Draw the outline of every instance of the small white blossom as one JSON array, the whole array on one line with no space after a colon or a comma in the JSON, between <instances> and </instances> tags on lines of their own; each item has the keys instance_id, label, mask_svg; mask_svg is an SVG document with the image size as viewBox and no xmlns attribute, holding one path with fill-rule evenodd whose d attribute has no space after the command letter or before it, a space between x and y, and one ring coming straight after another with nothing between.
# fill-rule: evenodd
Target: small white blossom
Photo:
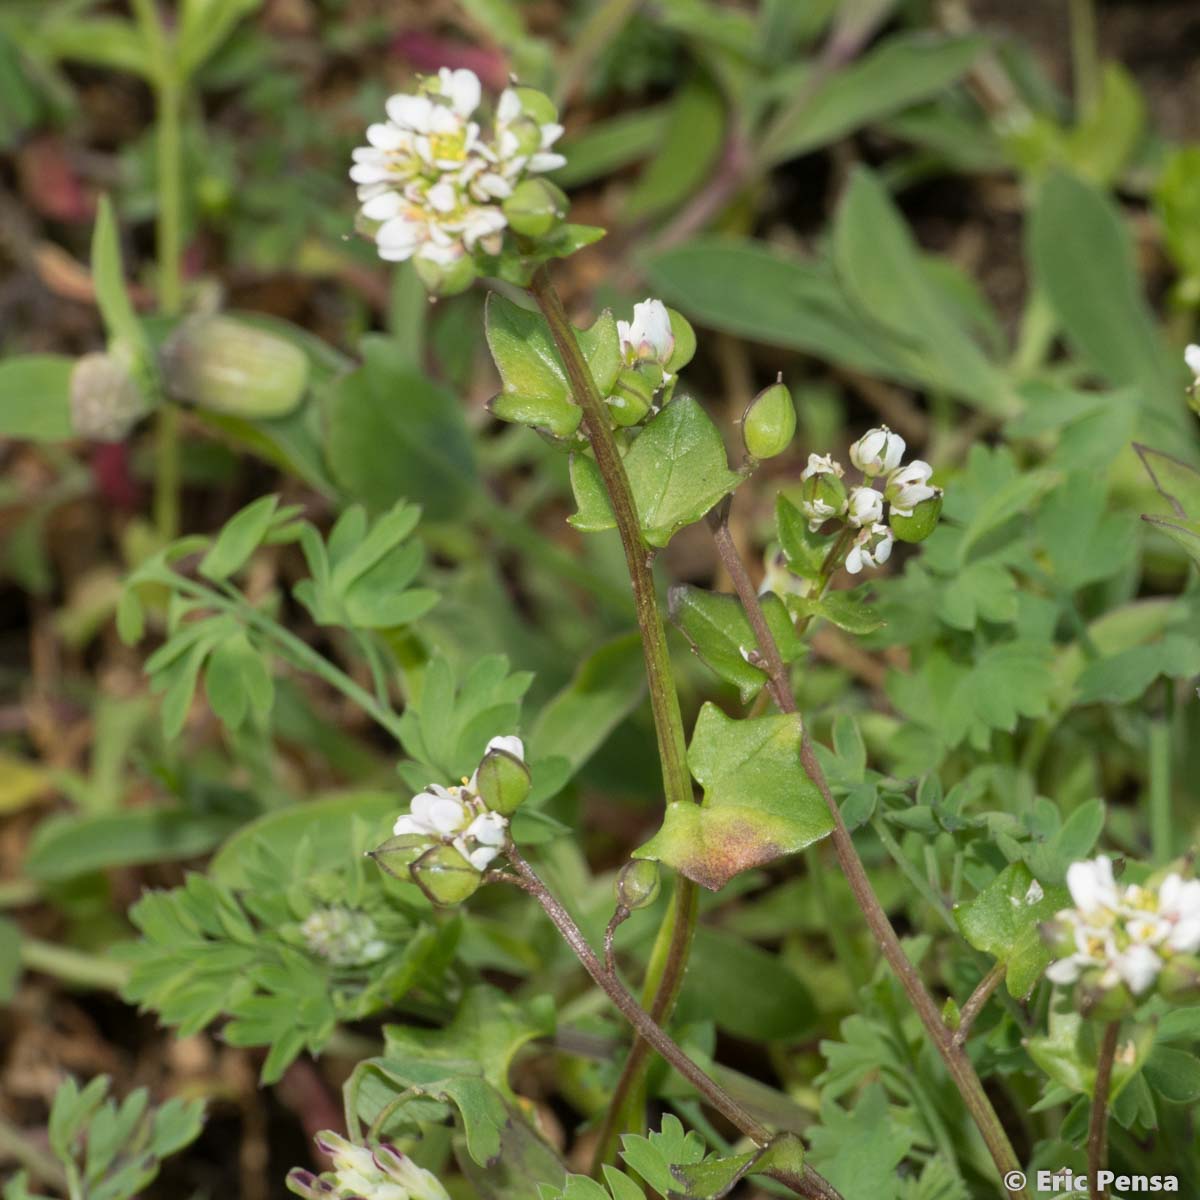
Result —
<instances>
[{"instance_id":1,"label":"small white blossom","mask_svg":"<svg viewBox=\"0 0 1200 1200\"><path fill-rule=\"evenodd\" d=\"M810 452L806 468L801 472L801 479L806 480L814 475L823 474L830 474L840 478L844 475L844 469L840 463L832 459L831 455L818 455Z\"/></svg>"},{"instance_id":2,"label":"small white blossom","mask_svg":"<svg viewBox=\"0 0 1200 1200\"><path fill-rule=\"evenodd\" d=\"M851 489L848 496L847 519L851 525L861 527L873 525L880 522L883 514L884 495L875 489L863 486Z\"/></svg>"},{"instance_id":3,"label":"small white blossom","mask_svg":"<svg viewBox=\"0 0 1200 1200\"><path fill-rule=\"evenodd\" d=\"M352 966L378 961L387 951L387 943L378 938L375 923L368 914L339 906L315 909L301 924L300 929L311 952L338 966Z\"/></svg>"},{"instance_id":4,"label":"small white blossom","mask_svg":"<svg viewBox=\"0 0 1200 1200\"><path fill-rule=\"evenodd\" d=\"M1190 344L1185 348L1184 355L1184 359L1187 366L1190 370L1195 378L1197 383L1200 383L1200 345L1194 344Z\"/></svg>"},{"instance_id":5,"label":"small white blossom","mask_svg":"<svg viewBox=\"0 0 1200 1200\"><path fill-rule=\"evenodd\" d=\"M488 153L500 166L505 177L511 177L525 170L534 173L553 171L565 164L566 158L550 149L563 133L563 126L556 123L538 123L525 109L518 92L510 88L502 93L497 104L494 141Z\"/></svg>"},{"instance_id":6,"label":"small white blossom","mask_svg":"<svg viewBox=\"0 0 1200 1200\"><path fill-rule=\"evenodd\" d=\"M632 365L640 361L653 361L665 366L674 351L675 341L667 308L660 300L649 298L634 305L632 322L618 321L617 326L621 352L627 364Z\"/></svg>"},{"instance_id":7,"label":"small white blossom","mask_svg":"<svg viewBox=\"0 0 1200 1200\"><path fill-rule=\"evenodd\" d=\"M856 537L845 559L845 568L849 574L858 574L866 567L873 567L884 564L889 558L894 544L894 536L887 525L877 523L862 529Z\"/></svg>"},{"instance_id":8,"label":"small white blossom","mask_svg":"<svg viewBox=\"0 0 1200 1200\"><path fill-rule=\"evenodd\" d=\"M1121 886L1115 882L1111 861L1103 855L1093 860L1073 863L1067 871L1067 884L1075 907L1058 912L1056 920L1068 931L1074 950L1051 964L1046 973L1051 982L1064 985L1074 983L1085 971L1098 970L1100 987L1109 988L1123 982L1135 996L1150 988L1166 961L1176 953L1190 954L1200 950L1200 881L1183 879L1177 874L1168 875L1157 888L1135 885Z\"/></svg>"},{"instance_id":9,"label":"small white blossom","mask_svg":"<svg viewBox=\"0 0 1200 1200\"><path fill-rule=\"evenodd\" d=\"M413 797L408 814L401 815L393 825L394 836L421 835L430 840L452 845L478 870L483 871L499 853L506 839L508 822L501 814L485 811L480 799L468 785L447 788L433 783L427 790Z\"/></svg>"},{"instance_id":10,"label":"small white blossom","mask_svg":"<svg viewBox=\"0 0 1200 1200\"><path fill-rule=\"evenodd\" d=\"M885 493L893 512L900 516L909 517L917 504L938 494L938 489L928 484L933 468L923 460L916 460L908 464L898 468L889 475Z\"/></svg>"},{"instance_id":11,"label":"small white blossom","mask_svg":"<svg viewBox=\"0 0 1200 1200\"><path fill-rule=\"evenodd\" d=\"M449 1194L434 1174L418 1165L391 1145L383 1143L374 1151L350 1142L336 1133L324 1130L315 1137L318 1148L331 1159L333 1170L320 1176L301 1168L292 1169L287 1178L288 1189L311 1200L450 1200Z\"/></svg>"},{"instance_id":12,"label":"small white blossom","mask_svg":"<svg viewBox=\"0 0 1200 1200\"><path fill-rule=\"evenodd\" d=\"M906 447L904 439L883 426L869 430L850 447L849 455L854 466L868 476L874 476L895 470L901 463Z\"/></svg>"}]
</instances>

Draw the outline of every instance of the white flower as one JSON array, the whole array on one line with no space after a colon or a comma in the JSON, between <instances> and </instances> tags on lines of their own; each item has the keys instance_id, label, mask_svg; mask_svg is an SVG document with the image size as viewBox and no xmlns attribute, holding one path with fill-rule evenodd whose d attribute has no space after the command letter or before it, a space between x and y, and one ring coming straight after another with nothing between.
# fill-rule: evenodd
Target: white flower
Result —
<instances>
[{"instance_id":1,"label":"white flower","mask_svg":"<svg viewBox=\"0 0 1200 1200\"><path fill-rule=\"evenodd\" d=\"M1056 984L1073 984L1085 970L1099 969L1099 985L1107 989L1123 982L1135 996L1149 989L1166 961L1176 954L1200 951L1200 881L1183 879L1177 874L1168 875L1157 888L1134 884L1123 887L1115 882L1111 861L1103 855L1093 860L1073 863L1067 870L1067 883L1075 907L1058 913L1056 920L1070 932L1075 950L1052 964L1046 974Z\"/></svg>"},{"instance_id":2,"label":"white flower","mask_svg":"<svg viewBox=\"0 0 1200 1200\"><path fill-rule=\"evenodd\" d=\"M1194 344L1190 344L1185 348L1184 355L1184 359L1187 366L1195 377L1197 382L1200 383L1200 345Z\"/></svg>"},{"instance_id":3,"label":"white flower","mask_svg":"<svg viewBox=\"0 0 1200 1200\"><path fill-rule=\"evenodd\" d=\"M929 485L928 481L932 474L932 466L921 460L916 460L893 471L888 478L885 494L894 512L900 516L909 517L917 504L938 494L938 489Z\"/></svg>"},{"instance_id":4,"label":"white flower","mask_svg":"<svg viewBox=\"0 0 1200 1200\"><path fill-rule=\"evenodd\" d=\"M872 488L863 486L850 489L848 498L847 519L851 525L861 527L879 523L883 513L884 495Z\"/></svg>"},{"instance_id":5,"label":"white flower","mask_svg":"<svg viewBox=\"0 0 1200 1200\"><path fill-rule=\"evenodd\" d=\"M373 1152L365 1146L359 1146L331 1131L323 1131L314 1138L318 1148L332 1160L333 1170L319 1177L301 1167L289 1172L287 1182L290 1190L311 1200L388 1200L449 1200L449 1195L435 1175L421 1167L387 1143L382 1144Z\"/></svg>"},{"instance_id":6,"label":"white flower","mask_svg":"<svg viewBox=\"0 0 1200 1200\"><path fill-rule=\"evenodd\" d=\"M894 543L894 536L887 525L876 523L867 528L863 528L856 537L846 557L845 568L851 574L858 574L866 567L874 567L885 563L890 556Z\"/></svg>"},{"instance_id":7,"label":"white flower","mask_svg":"<svg viewBox=\"0 0 1200 1200\"><path fill-rule=\"evenodd\" d=\"M563 133L563 126L554 122L539 123L526 110L517 91L510 88L502 93L497 104L494 142L491 151L505 175L525 169L531 173L541 173L554 170L566 164L565 157L549 149Z\"/></svg>"},{"instance_id":8,"label":"white flower","mask_svg":"<svg viewBox=\"0 0 1200 1200\"><path fill-rule=\"evenodd\" d=\"M810 452L806 468L801 472L801 479L806 480L814 475L823 474L830 474L840 478L844 475L844 469L841 464L828 455L821 456Z\"/></svg>"},{"instance_id":9,"label":"white flower","mask_svg":"<svg viewBox=\"0 0 1200 1200\"><path fill-rule=\"evenodd\" d=\"M907 445L901 436L890 431L886 426L869 430L850 447L849 455L854 466L868 476L872 476L895 470L900 464Z\"/></svg>"},{"instance_id":10,"label":"white flower","mask_svg":"<svg viewBox=\"0 0 1200 1200\"><path fill-rule=\"evenodd\" d=\"M392 827L394 836L415 835L453 846L478 870L483 871L501 851L507 836L508 820L500 814L486 811L480 798L475 794L472 781L465 781L464 785L448 788L435 784L412 798L409 813L399 816ZM519 739L501 739L505 741L519 741Z\"/></svg>"},{"instance_id":11,"label":"white flower","mask_svg":"<svg viewBox=\"0 0 1200 1200\"><path fill-rule=\"evenodd\" d=\"M667 308L660 300L650 298L634 305L632 322L618 321L617 326L622 356L631 365L639 361L655 361L665 366L674 350L674 337Z\"/></svg>"}]
</instances>

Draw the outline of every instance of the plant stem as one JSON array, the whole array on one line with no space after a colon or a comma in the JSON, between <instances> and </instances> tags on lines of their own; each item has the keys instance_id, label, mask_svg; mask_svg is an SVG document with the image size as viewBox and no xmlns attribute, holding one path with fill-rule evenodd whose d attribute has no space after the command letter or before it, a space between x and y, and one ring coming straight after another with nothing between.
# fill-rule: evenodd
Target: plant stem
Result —
<instances>
[{"instance_id":1,"label":"plant stem","mask_svg":"<svg viewBox=\"0 0 1200 1200\"><path fill-rule=\"evenodd\" d=\"M1069 0L1070 35L1072 68L1077 121L1088 118L1095 113L1101 94L1101 86L1098 51L1096 16L1093 0Z\"/></svg>"},{"instance_id":2,"label":"plant stem","mask_svg":"<svg viewBox=\"0 0 1200 1200\"><path fill-rule=\"evenodd\" d=\"M57 1159L49 1152L36 1145L29 1131L21 1129L0 1115L0 1154L17 1162L39 1180L63 1190L67 1188L67 1176Z\"/></svg>"},{"instance_id":3,"label":"plant stem","mask_svg":"<svg viewBox=\"0 0 1200 1200\"><path fill-rule=\"evenodd\" d=\"M1106 1025L1098 1057L1088 1137L1088 1171L1090 1200L1107 1200L1107 1189L1099 1184L1099 1173L1105 1168L1107 1159L1108 1102L1120 1023L1115 1021Z\"/></svg>"},{"instance_id":4,"label":"plant stem","mask_svg":"<svg viewBox=\"0 0 1200 1200\"><path fill-rule=\"evenodd\" d=\"M965 1045L974 1022L992 995L1005 977L1007 967L1004 962L997 962L976 987L961 1009L959 1027L954 1033L954 1042L960 1046Z\"/></svg>"},{"instance_id":5,"label":"plant stem","mask_svg":"<svg viewBox=\"0 0 1200 1200\"><path fill-rule=\"evenodd\" d=\"M68 984L85 988L119 992L128 980L128 970L123 963L38 939L23 937L20 946L21 963L27 969L49 975Z\"/></svg>"},{"instance_id":6,"label":"plant stem","mask_svg":"<svg viewBox=\"0 0 1200 1200\"><path fill-rule=\"evenodd\" d=\"M701 1094L707 1102L759 1147L768 1146L773 1136L726 1091L697 1065L623 986L618 978L607 971L570 915L516 848L510 844L504 853L517 873L516 882L537 900L590 976L644 1040ZM789 1186L799 1195L840 1200L835 1188L806 1165L799 1177L783 1172L766 1172Z\"/></svg>"},{"instance_id":7,"label":"plant stem","mask_svg":"<svg viewBox=\"0 0 1200 1200\"><path fill-rule=\"evenodd\" d=\"M1149 748L1150 832L1153 857L1156 863L1166 863L1172 856L1173 836L1171 781L1171 737L1168 717L1150 721L1148 734Z\"/></svg>"},{"instance_id":8,"label":"plant stem","mask_svg":"<svg viewBox=\"0 0 1200 1200\"><path fill-rule=\"evenodd\" d=\"M608 419L608 413L572 327L545 267L536 272L529 287L547 322L575 398L583 411L583 428L590 443L614 513L625 556L642 643L667 805L694 801L686 757L686 742L665 632L632 491ZM679 876L671 910L657 940L646 982L646 1000L655 1020L665 1025L673 1009L687 965L696 921L696 884ZM636 1039L615 1091L599 1153L610 1154L632 1108L643 1109L641 1090L649 1060L648 1050Z\"/></svg>"},{"instance_id":9,"label":"plant stem","mask_svg":"<svg viewBox=\"0 0 1200 1200\"><path fill-rule=\"evenodd\" d=\"M943 1021L938 1006L905 953L901 942L875 893L816 756L811 737L805 725L801 737L800 758L805 771L821 793L833 822L831 838L841 868L870 930L944 1062L975 1123L1001 1176L1021 1167L1005 1131L967 1055ZM756 591L730 536L720 536L718 526L713 526L718 552L744 607L771 678L771 692L783 712L795 713L796 706L778 648L767 624ZM1029 1200L1025 1188L1008 1193L1023 1200Z\"/></svg>"}]
</instances>

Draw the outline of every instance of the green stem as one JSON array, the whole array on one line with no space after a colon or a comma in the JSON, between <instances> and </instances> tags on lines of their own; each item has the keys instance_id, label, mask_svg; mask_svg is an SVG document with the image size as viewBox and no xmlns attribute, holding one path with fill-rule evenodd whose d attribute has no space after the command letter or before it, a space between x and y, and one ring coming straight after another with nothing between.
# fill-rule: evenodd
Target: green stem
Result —
<instances>
[{"instance_id":1,"label":"green stem","mask_svg":"<svg viewBox=\"0 0 1200 1200\"><path fill-rule=\"evenodd\" d=\"M71 985L86 988L118 992L124 987L128 977L128 969L123 963L34 938L22 938L20 949L21 964L27 969L49 975Z\"/></svg>"},{"instance_id":2,"label":"green stem","mask_svg":"<svg viewBox=\"0 0 1200 1200\"><path fill-rule=\"evenodd\" d=\"M1151 721L1149 729L1149 756L1150 824L1152 853L1155 863L1163 864L1172 857L1173 837L1171 782L1171 742L1170 727L1166 718Z\"/></svg>"},{"instance_id":3,"label":"green stem","mask_svg":"<svg viewBox=\"0 0 1200 1200\"><path fill-rule=\"evenodd\" d=\"M37 884L31 880L19 879L11 881L0 883L0 909L21 907L35 902L41 893Z\"/></svg>"},{"instance_id":4,"label":"green stem","mask_svg":"<svg viewBox=\"0 0 1200 1200\"><path fill-rule=\"evenodd\" d=\"M694 798L686 758L686 741L663 623L633 495L603 401L548 272L543 268L534 275L529 288L548 324L575 399L583 411L583 425L608 494L624 551L642 643L667 805L692 802ZM655 958L661 957L664 968L655 980L653 968L646 984L652 992L646 1003L659 1024L668 1022L685 972L695 925L695 885L681 877L677 884L676 899L657 944ZM634 1095L639 1097L649 1061L649 1053L636 1039L610 1108L619 1123ZM613 1129L601 1142L613 1146Z\"/></svg>"},{"instance_id":5,"label":"green stem","mask_svg":"<svg viewBox=\"0 0 1200 1200\"><path fill-rule=\"evenodd\" d=\"M833 823L831 838L839 863L877 945L900 982L952 1078L985 1143L1001 1177L1021 1169L1016 1154L968 1056L945 1025L938 1006L909 959L872 886L818 760L806 726L801 733L800 759L805 771L823 797ZM797 712L785 667L752 582L726 528L723 517L713 523L717 547L754 632L758 649L769 674L771 693L783 712ZM1010 1196L1028 1200L1028 1192L1023 1188L1010 1192Z\"/></svg>"},{"instance_id":6,"label":"green stem","mask_svg":"<svg viewBox=\"0 0 1200 1200\"><path fill-rule=\"evenodd\" d=\"M1100 100L1101 88L1096 19L1094 0L1069 0L1070 33L1072 68L1077 120L1086 119L1095 113Z\"/></svg>"},{"instance_id":7,"label":"green stem","mask_svg":"<svg viewBox=\"0 0 1200 1200\"><path fill-rule=\"evenodd\" d=\"M943 899L908 858L900 844L888 828L884 820L877 816L870 821L872 828L880 840L888 854L913 888L937 914L943 923L951 932L957 935L958 928L950 910Z\"/></svg>"},{"instance_id":8,"label":"green stem","mask_svg":"<svg viewBox=\"0 0 1200 1200\"><path fill-rule=\"evenodd\" d=\"M1108 1192L1099 1182L1100 1172L1105 1168L1107 1159L1108 1102L1120 1024L1111 1021L1105 1028L1098 1057L1088 1137L1088 1172L1090 1200L1107 1200Z\"/></svg>"}]
</instances>

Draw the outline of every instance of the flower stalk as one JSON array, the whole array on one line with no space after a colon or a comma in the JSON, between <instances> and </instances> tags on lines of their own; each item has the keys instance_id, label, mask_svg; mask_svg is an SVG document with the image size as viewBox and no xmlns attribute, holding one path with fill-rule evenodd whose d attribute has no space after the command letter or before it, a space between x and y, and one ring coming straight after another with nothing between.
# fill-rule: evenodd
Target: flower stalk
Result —
<instances>
[{"instance_id":1,"label":"flower stalk","mask_svg":"<svg viewBox=\"0 0 1200 1200\"><path fill-rule=\"evenodd\" d=\"M1088 1136L1088 1171L1090 1200L1107 1200L1107 1188L1100 1184L1100 1173L1106 1166L1107 1156L1108 1102L1120 1025L1120 1021L1112 1021L1105 1026L1098 1058Z\"/></svg>"}]
</instances>

